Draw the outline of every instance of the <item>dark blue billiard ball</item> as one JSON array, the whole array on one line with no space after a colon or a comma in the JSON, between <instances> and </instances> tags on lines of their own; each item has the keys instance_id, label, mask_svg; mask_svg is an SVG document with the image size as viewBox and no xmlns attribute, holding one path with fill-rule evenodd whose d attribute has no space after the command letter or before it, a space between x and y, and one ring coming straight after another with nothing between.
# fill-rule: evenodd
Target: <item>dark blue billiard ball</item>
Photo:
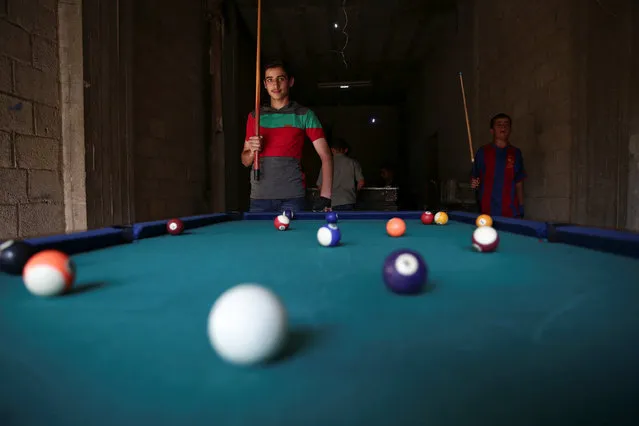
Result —
<instances>
[{"instance_id":1,"label":"dark blue billiard ball","mask_svg":"<svg viewBox=\"0 0 639 426\"><path fill-rule=\"evenodd\" d=\"M27 262L36 252L35 248L30 244L24 241L16 241L10 240L0 244L0 271L13 275L21 275L24 267Z\"/></svg>"},{"instance_id":2,"label":"dark blue billiard ball","mask_svg":"<svg viewBox=\"0 0 639 426\"><path fill-rule=\"evenodd\" d=\"M326 222L330 224L336 224L338 221L338 216L336 212L331 211L326 214Z\"/></svg>"},{"instance_id":3,"label":"dark blue billiard ball","mask_svg":"<svg viewBox=\"0 0 639 426\"><path fill-rule=\"evenodd\" d=\"M385 260L383 268L383 278L387 288L395 293L402 294L416 294L421 292L427 283L428 275L428 269L424 260L420 254L415 251L407 249L401 249L391 253Z\"/></svg>"},{"instance_id":4,"label":"dark blue billiard ball","mask_svg":"<svg viewBox=\"0 0 639 426\"><path fill-rule=\"evenodd\" d=\"M285 211L284 209L283 215L290 219L291 221L294 217L294 212L292 210L288 209L286 209Z\"/></svg>"}]
</instances>

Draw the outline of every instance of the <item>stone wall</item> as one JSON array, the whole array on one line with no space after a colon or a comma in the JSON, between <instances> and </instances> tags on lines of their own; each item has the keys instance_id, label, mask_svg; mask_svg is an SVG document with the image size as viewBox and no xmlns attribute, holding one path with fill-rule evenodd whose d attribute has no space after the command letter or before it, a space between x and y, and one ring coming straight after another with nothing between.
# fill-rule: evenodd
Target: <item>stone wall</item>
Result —
<instances>
[{"instance_id":1,"label":"stone wall","mask_svg":"<svg viewBox=\"0 0 639 426\"><path fill-rule=\"evenodd\" d=\"M61 134L57 20L57 0L41 1L4 0L0 2L0 238L21 237L65 232L61 167Z\"/></svg>"}]
</instances>

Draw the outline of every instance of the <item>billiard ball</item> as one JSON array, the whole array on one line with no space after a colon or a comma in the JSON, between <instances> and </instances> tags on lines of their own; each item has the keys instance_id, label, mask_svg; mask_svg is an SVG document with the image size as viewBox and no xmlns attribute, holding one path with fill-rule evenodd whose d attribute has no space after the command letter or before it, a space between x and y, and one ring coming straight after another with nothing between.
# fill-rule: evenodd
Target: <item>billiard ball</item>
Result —
<instances>
[{"instance_id":1,"label":"billiard ball","mask_svg":"<svg viewBox=\"0 0 639 426\"><path fill-rule=\"evenodd\" d=\"M492 217L486 214L482 214L477 217L476 221L476 225L477 227L486 226L493 226L493 222Z\"/></svg>"},{"instance_id":2,"label":"billiard ball","mask_svg":"<svg viewBox=\"0 0 639 426\"><path fill-rule=\"evenodd\" d=\"M405 221L400 218L395 217L389 220L386 225L386 230L388 234L393 237L398 237L403 236L406 230L406 226Z\"/></svg>"},{"instance_id":3,"label":"billiard ball","mask_svg":"<svg viewBox=\"0 0 639 426\"><path fill-rule=\"evenodd\" d=\"M280 231L284 231L288 229L290 224L290 219L284 215L278 215L274 220L274 225L276 229Z\"/></svg>"},{"instance_id":4,"label":"billiard ball","mask_svg":"<svg viewBox=\"0 0 639 426\"><path fill-rule=\"evenodd\" d=\"M472 245L474 249L480 252L492 252L496 250L499 244L499 237L497 231L493 227L489 226L482 226L475 229L472 236Z\"/></svg>"},{"instance_id":5,"label":"billiard ball","mask_svg":"<svg viewBox=\"0 0 639 426\"><path fill-rule=\"evenodd\" d=\"M23 276L23 281L28 291L36 296L49 297L59 295L64 293L71 289L75 280L76 272L76 268L72 259L66 254L56 250L44 250L31 257L24 267Z\"/></svg>"},{"instance_id":6,"label":"billiard ball","mask_svg":"<svg viewBox=\"0 0 639 426\"><path fill-rule=\"evenodd\" d=\"M413 294L420 293L423 289L427 282L428 274L428 268L423 258L418 252L407 249L401 249L393 252L386 257L383 267L383 279L388 289L395 293L402 294Z\"/></svg>"},{"instance_id":7,"label":"billiard ball","mask_svg":"<svg viewBox=\"0 0 639 426\"><path fill-rule=\"evenodd\" d=\"M8 240L0 245L0 271L2 271L12 275L21 275L25 265L29 259L35 254L36 250L32 245L24 241Z\"/></svg>"},{"instance_id":8,"label":"billiard ball","mask_svg":"<svg viewBox=\"0 0 639 426\"><path fill-rule=\"evenodd\" d=\"M330 224L334 224L338 222L338 215L336 212L332 211L327 213L326 214L326 222Z\"/></svg>"},{"instance_id":9,"label":"billiard ball","mask_svg":"<svg viewBox=\"0 0 639 426\"><path fill-rule=\"evenodd\" d=\"M182 221L179 219L171 219L166 223L167 232L172 235L178 235L182 233L184 229L184 225Z\"/></svg>"},{"instance_id":10,"label":"billiard ball","mask_svg":"<svg viewBox=\"0 0 639 426\"><path fill-rule=\"evenodd\" d=\"M422 213L421 218L422 223L427 225L432 223L434 219L434 216L432 212L428 211Z\"/></svg>"},{"instance_id":11,"label":"billiard ball","mask_svg":"<svg viewBox=\"0 0 639 426\"><path fill-rule=\"evenodd\" d=\"M335 224L329 224L320 227L317 232L317 239L320 245L327 247L332 247L336 246L340 243L341 237L341 232Z\"/></svg>"},{"instance_id":12,"label":"billiard ball","mask_svg":"<svg viewBox=\"0 0 639 426\"><path fill-rule=\"evenodd\" d=\"M437 213L434 218L435 223L439 225L443 225L447 224L449 219L447 213L441 211Z\"/></svg>"},{"instance_id":13,"label":"billiard ball","mask_svg":"<svg viewBox=\"0 0 639 426\"><path fill-rule=\"evenodd\" d=\"M268 361L278 355L286 341L288 324L287 313L285 307L277 295L270 290L258 284L239 284L225 291L214 303L209 313L207 330L209 341L213 348L222 359L230 363L238 365L252 365Z\"/></svg>"},{"instance_id":14,"label":"billiard ball","mask_svg":"<svg viewBox=\"0 0 639 426\"><path fill-rule=\"evenodd\" d=\"M293 210L287 209L285 211L284 209L283 215L290 219L288 220L293 220L294 218L294 214Z\"/></svg>"}]
</instances>

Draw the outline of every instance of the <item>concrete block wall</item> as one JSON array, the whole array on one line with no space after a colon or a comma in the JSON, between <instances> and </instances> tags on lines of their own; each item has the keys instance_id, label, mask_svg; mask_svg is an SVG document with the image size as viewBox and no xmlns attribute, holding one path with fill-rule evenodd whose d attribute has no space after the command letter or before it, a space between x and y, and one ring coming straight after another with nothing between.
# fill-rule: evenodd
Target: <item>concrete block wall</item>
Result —
<instances>
[{"instance_id":1,"label":"concrete block wall","mask_svg":"<svg viewBox=\"0 0 639 426\"><path fill-rule=\"evenodd\" d=\"M1 0L0 5L0 238L26 237L64 232L63 191L61 169L61 157L62 153L57 28L57 0L24 1L20 0Z\"/></svg>"}]
</instances>

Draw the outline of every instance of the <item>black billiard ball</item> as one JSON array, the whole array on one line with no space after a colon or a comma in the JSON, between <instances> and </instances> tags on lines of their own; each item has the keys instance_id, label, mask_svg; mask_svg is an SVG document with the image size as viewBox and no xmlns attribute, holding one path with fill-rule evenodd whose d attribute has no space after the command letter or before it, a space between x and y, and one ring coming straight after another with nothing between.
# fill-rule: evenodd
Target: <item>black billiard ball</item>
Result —
<instances>
[{"instance_id":1,"label":"black billiard ball","mask_svg":"<svg viewBox=\"0 0 639 426\"><path fill-rule=\"evenodd\" d=\"M21 275L24 267L27 262L35 252L34 248L29 242L9 240L0 245L0 271L2 271L12 275Z\"/></svg>"}]
</instances>

